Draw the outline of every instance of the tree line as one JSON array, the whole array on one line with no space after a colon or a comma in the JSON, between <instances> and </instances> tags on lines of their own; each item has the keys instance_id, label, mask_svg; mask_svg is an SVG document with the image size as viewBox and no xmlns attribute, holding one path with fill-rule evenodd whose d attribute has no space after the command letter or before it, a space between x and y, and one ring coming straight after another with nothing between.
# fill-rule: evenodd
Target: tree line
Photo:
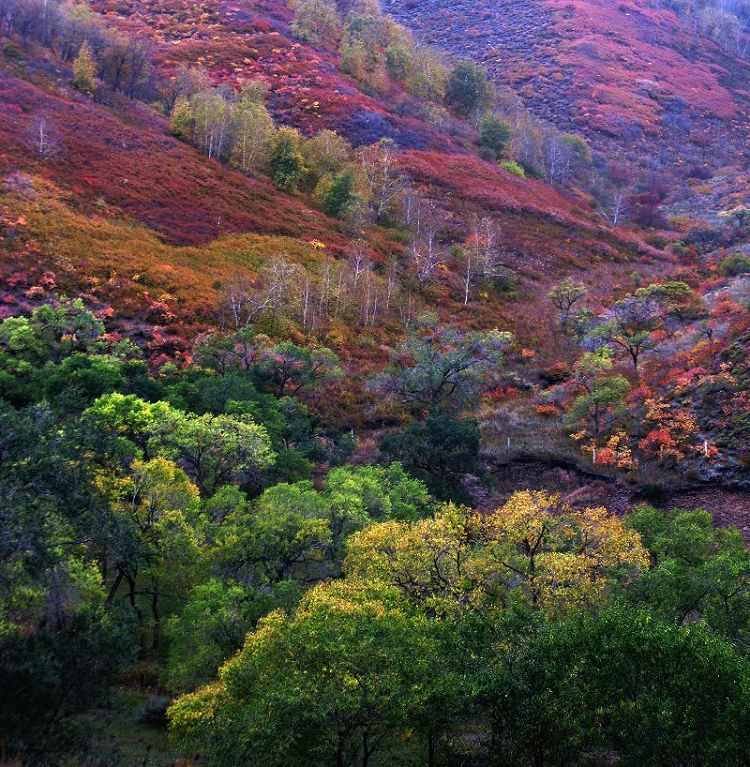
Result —
<instances>
[{"instance_id":1,"label":"tree line","mask_svg":"<svg viewBox=\"0 0 750 767\"><path fill-rule=\"evenodd\" d=\"M743 59L747 58L750 47L750 8L741 0L650 0L652 6L658 9L665 8L674 11L685 19L689 26L710 36L724 48Z\"/></svg>"},{"instance_id":2,"label":"tree line","mask_svg":"<svg viewBox=\"0 0 750 767\"><path fill-rule=\"evenodd\" d=\"M1 0L0 5L0 27L7 36L16 35L24 42L35 41L50 47L64 62L71 62L83 54L76 78L76 86L87 92L94 90L94 76L108 88L129 98L149 100L155 93L157 85L152 61L153 52L150 43L107 28L102 19L85 4L71 5L53 0Z\"/></svg>"}]
</instances>

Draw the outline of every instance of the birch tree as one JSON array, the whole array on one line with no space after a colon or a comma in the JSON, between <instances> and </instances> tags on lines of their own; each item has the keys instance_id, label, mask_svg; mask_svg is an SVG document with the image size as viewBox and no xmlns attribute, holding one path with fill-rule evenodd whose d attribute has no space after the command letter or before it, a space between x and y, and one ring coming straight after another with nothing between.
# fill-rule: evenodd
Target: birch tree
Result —
<instances>
[{"instance_id":1,"label":"birch tree","mask_svg":"<svg viewBox=\"0 0 750 767\"><path fill-rule=\"evenodd\" d=\"M275 132L275 127L271 116L263 103L254 98L254 92L244 89L235 111L231 158L232 164L244 172L254 172L266 166L272 150Z\"/></svg>"},{"instance_id":2,"label":"birch tree","mask_svg":"<svg viewBox=\"0 0 750 767\"><path fill-rule=\"evenodd\" d=\"M62 140L60 134L52 120L46 115L42 114L36 116L33 120L28 132L28 141L30 146L40 158L46 161L52 160L62 152Z\"/></svg>"},{"instance_id":3,"label":"birch tree","mask_svg":"<svg viewBox=\"0 0 750 767\"><path fill-rule=\"evenodd\" d=\"M428 201L420 203L420 210L417 221L417 225L409 251L411 264L420 288L424 288L434 277L439 265L445 257L445 253L439 242L439 236L448 221L448 214L434 203Z\"/></svg>"},{"instance_id":4,"label":"birch tree","mask_svg":"<svg viewBox=\"0 0 750 767\"><path fill-rule=\"evenodd\" d=\"M376 222L381 222L395 204L404 189L404 179L396 164L397 144L391 139L384 138L377 143L360 150L358 157L369 195L370 211Z\"/></svg>"}]
</instances>

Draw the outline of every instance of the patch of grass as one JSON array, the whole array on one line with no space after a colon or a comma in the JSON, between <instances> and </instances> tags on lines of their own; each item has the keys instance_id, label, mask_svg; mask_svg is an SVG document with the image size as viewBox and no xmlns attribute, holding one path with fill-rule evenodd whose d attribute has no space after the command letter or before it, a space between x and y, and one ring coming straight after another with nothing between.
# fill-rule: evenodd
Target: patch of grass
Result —
<instances>
[{"instance_id":1,"label":"patch of grass","mask_svg":"<svg viewBox=\"0 0 750 767\"><path fill-rule=\"evenodd\" d=\"M151 697L148 693L133 689L122 688L114 692L110 706L89 712L84 717L84 722L91 734L91 739L87 752L79 757L74 767L136 767L174 767L179 764L187 767L188 763L180 761L169 740L165 727L143 723L141 714Z\"/></svg>"},{"instance_id":2,"label":"patch of grass","mask_svg":"<svg viewBox=\"0 0 750 767\"><path fill-rule=\"evenodd\" d=\"M54 263L59 285L72 290L87 287L93 294L126 296L137 305L168 294L168 303L187 317L201 307L213 307L219 302L222 292L219 286L227 285L238 271L253 276L269 257L283 254L310 269L321 259L319 251L305 241L291 237L254 233L228 234L201 246L178 246L165 243L146 227L120 216L116 210L87 214L74 209L51 183L35 178L33 199L9 195L4 198L12 218L21 218L25 221L11 245L15 257L14 270L24 266L24 254L40 246L47 255L47 264Z\"/></svg>"}]
</instances>

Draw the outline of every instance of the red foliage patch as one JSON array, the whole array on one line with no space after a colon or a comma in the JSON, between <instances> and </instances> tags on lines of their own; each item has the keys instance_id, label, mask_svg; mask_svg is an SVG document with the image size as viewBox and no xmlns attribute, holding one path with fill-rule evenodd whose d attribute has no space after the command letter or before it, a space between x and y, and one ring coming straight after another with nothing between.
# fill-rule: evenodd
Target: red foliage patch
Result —
<instances>
[{"instance_id":1,"label":"red foliage patch","mask_svg":"<svg viewBox=\"0 0 750 767\"><path fill-rule=\"evenodd\" d=\"M289 27L291 15L285 3L274 0L223 2L216 0L96 0L91 4L120 27L155 40L157 60L163 73L169 75L181 64L204 66L212 75L215 82L237 84L244 79L262 79L269 87L269 107L279 122L297 127L309 135L325 127L336 130L357 145L371 143L385 135L391 137L404 147L447 149L452 141L424 121L391 113L389 108L402 95L396 83L383 97L367 94L351 79L341 73L337 53L318 50L293 39Z\"/></svg>"},{"instance_id":2,"label":"red foliage patch","mask_svg":"<svg viewBox=\"0 0 750 767\"><path fill-rule=\"evenodd\" d=\"M691 30L672 12L648 0L519 0L510 3L487 0L422 0L418 2L383 0L387 9L418 32L423 40L445 47L458 57L471 57L485 64L496 80L513 88L536 115L583 134L609 161L615 157L651 172L657 167L666 174L684 175L684 157L698 148L705 148L717 167L742 160L750 134L744 115L750 106L747 89L748 63L723 50L709 36ZM467 35L466 18L478 21Z\"/></svg>"},{"instance_id":3,"label":"red foliage patch","mask_svg":"<svg viewBox=\"0 0 750 767\"><path fill-rule=\"evenodd\" d=\"M86 100L61 98L23 81L0 75L0 102L15 105L19 111L0 110L0 172L7 173L19 168L45 176L89 199L102 197L154 229L167 240L177 243L201 243L227 232L249 231L296 236L304 234L339 243L344 241L336 232L334 223L299 199L277 191L267 179L252 179L205 158L193 149L168 135L166 122L150 111L132 106L127 121ZM34 119L43 114L60 137L60 152L46 162L33 151L30 133Z\"/></svg>"},{"instance_id":4,"label":"red foliage patch","mask_svg":"<svg viewBox=\"0 0 750 767\"><path fill-rule=\"evenodd\" d=\"M551 187L537 181L523 180L489 162L484 161L475 156L455 153L449 155L433 152L408 151L401 154L400 161L402 168L419 183L435 184L491 209L520 211L533 210L546 213L561 220L569 220L574 203Z\"/></svg>"},{"instance_id":5,"label":"red foliage patch","mask_svg":"<svg viewBox=\"0 0 750 767\"><path fill-rule=\"evenodd\" d=\"M596 110L598 105L607 105L606 111L640 123L643 127L655 129L660 117L663 102L676 97L694 109L722 119L738 116L738 108L731 93L721 84L720 79L727 74L711 56L716 54L715 46L708 45L701 58L696 58L694 50L688 55L691 41L682 31L675 15L671 11L657 10L635 0L621 0L615 9L608 0L548 0L548 4L563 14L558 26L563 38L560 62L573 68L576 81L590 93L590 105Z\"/></svg>"}]
</instances>

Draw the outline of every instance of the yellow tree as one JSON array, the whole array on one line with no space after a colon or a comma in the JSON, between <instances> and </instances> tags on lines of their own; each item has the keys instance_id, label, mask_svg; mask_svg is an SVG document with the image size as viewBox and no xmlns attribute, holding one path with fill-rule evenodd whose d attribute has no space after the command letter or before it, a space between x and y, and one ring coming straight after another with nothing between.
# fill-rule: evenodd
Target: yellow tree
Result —
<instances>
[{"instance_id":1,"label":"yellow tree","mask_svg":"<svg viewBox=\"0 0 750 767\"><path fill-rule=\"evenodd\" d=\"M473 579L469 565L478 518L473 512L449 504L440 515L414 523L388 522L370 527L352 536L347 542L346 575L366 582L374 581L396 586L410 599L421 604L428 612L445 615L467 607L479 596L479 584Z\"/></svg>"},{"instance_id":2,"label":"yellow tree","mask_svg":"<svg viewBox=\"0 0 750 767\"><path fill-rule=\"evenodd\" d=\"M408 598L419 602L431 612L443 613L472 609L503 608L519 602L555 615L598 605L606 599L608 586L648 566L648 555L638 535L603 508L572 509L560 503L558 496L527 491L514 494L508 502L493 514L485 515L451 506L436 517L411 524L391 522L369 528L353 536L348 543L348 554L345 566L348 575L387 583L401 589Z\"/></svg>"},{"instance_id":3,"label":"yellow tree","mask_svg":"<svg viewBox=\"0 0 750 767\"><path fill-rule=\"evenodd\" d=\"M92 94L96 87L96 81L97 67L91 46L88 41L84 41L80 48L78 55L73 63L73 83L76 89L85 94Z\"/></svg>"},{"instance_id":4,"label":"yellow tree","mask_svg":"<svg viewBox=\"0 0 750 767\"><path fill-rule=\"evenodd\" d=\"M496 513L484 517L480 536L484 543L472 560L476 578L488 593L509 594L553 614L559 614L580 608L590 608L605 601L608 586L616 579L626 578L649 565L648 554L639 536L603 507L578 510L560 503L559 497L542 492L525 491L516 493Z\"/></svg>"}]
</instances>

